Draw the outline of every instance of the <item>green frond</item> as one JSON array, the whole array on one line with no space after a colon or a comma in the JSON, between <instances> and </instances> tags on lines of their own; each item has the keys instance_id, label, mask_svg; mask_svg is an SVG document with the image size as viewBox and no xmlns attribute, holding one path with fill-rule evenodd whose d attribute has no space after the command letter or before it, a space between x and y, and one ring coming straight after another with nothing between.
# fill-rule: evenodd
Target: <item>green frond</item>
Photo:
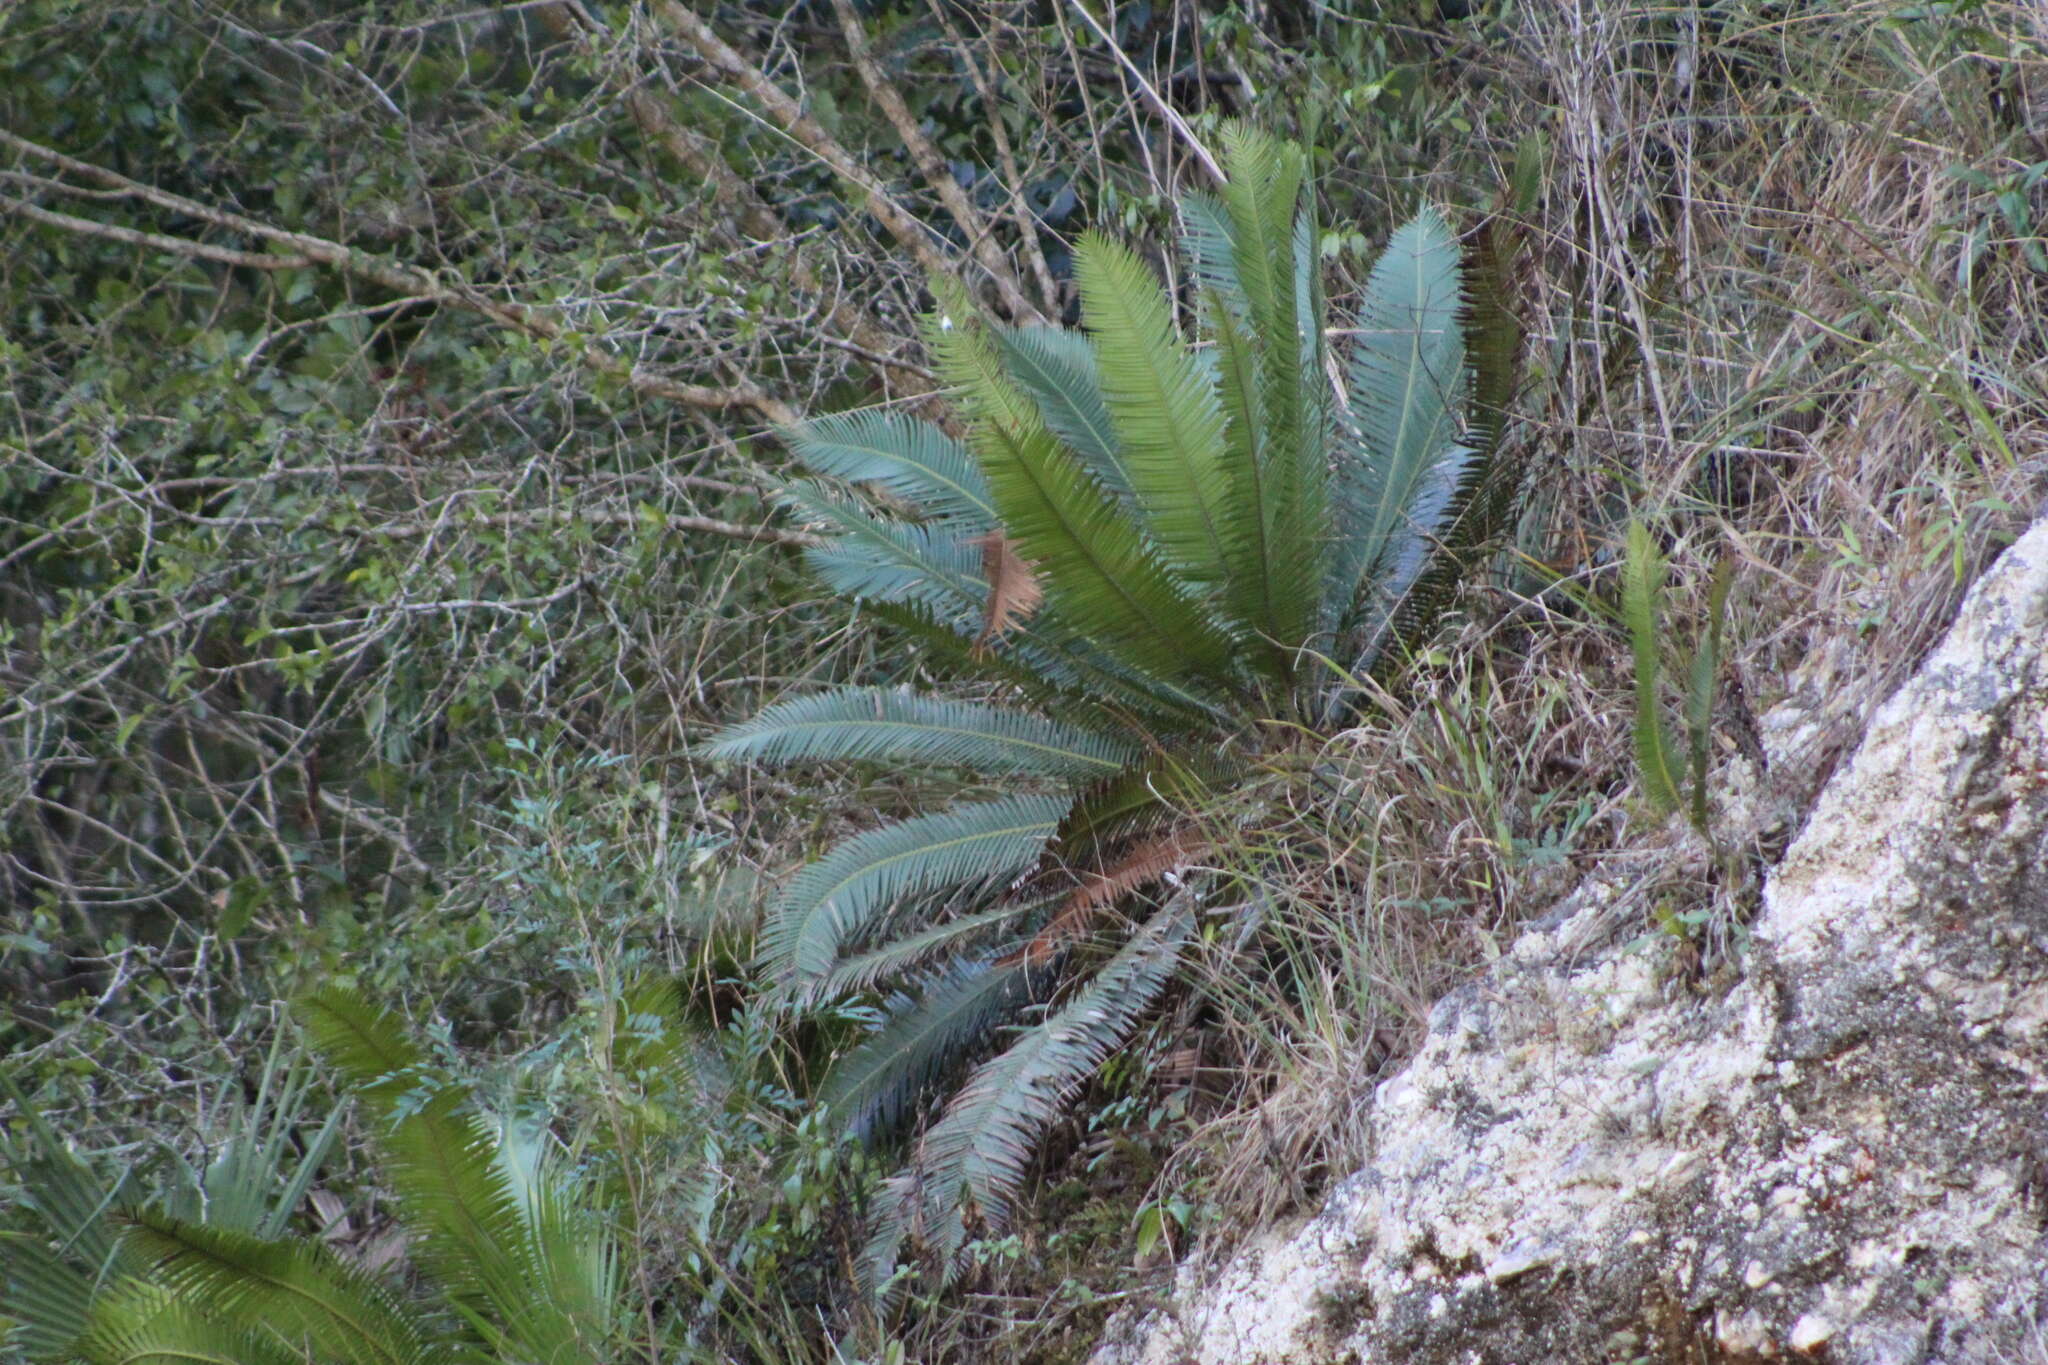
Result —
<instances>
[{"instance_id":1,"label":"green frond","mask_svg":"<svg viewBox=\"0 0 2048 1365\"><path fill-rule=\"evenodd\" d=\"M939 356L949 376L962 385L976 420L973 442L1006 532L1023 557L1037 566L1050 602L1070 627L1104 653L1168 682L1228 676L1234 650L1232 637L1199 600L1179 584L1119 502L1047 428L1037 410L1001 373L993 348L977 328L963 325L944 330L937 338Z\"/></svg>"},{"instance_id":2,"label":"green frond","mask_svg":"<svg viewBox=\"0 0 2048 1365\"><path fill-rule=\"evenodd\" d=\"M56 1360L68 1357L74 1344L86 1330L95 1293L95 1281L33 1236L17 1232L0 1232L0 1317L12 1321L16 1328L6 1341L28 1360Z\"/></svg>"},{"instance_id":3,"label":"green frond","mask_svg":"<svg viewBox=\"0 0 2048 1365\"><path fill-rule=\"evenodd\" d=\"M194 1312L253 1329L260 1325L290 1343L305 1343L311 1354L369 1365L420 1365L435 1358L431 1335L423 1322L371 1276L342 1262L319 1243L304 1239L271 1241L221 1229L186 1224L145 1210L124 1215L131 1223L129 1237L151 1270L151 1278Z\"/></svg>"},{"instance_id":4,"label":"green frond","mask_svg":"<svg viewBox=\"0 0 2048 1365\"><path fill-rule=\"evenodd\" d=\"M1468 387L1460 314L1460 258L1457 244L1441 217L1428 209L1397 230L1371 273L1356 322L1361 331L1348 368L1351 410L1334 480L1337 544L1324 598L1329 619L1341 622L1356 608L1361 595L1413 541L1441 529L1417 524L1434 478L1441 485L1443 464L1460 443L1459 407Z\"/></svg>"},{"instance_id":5,"label":"green frond","mask_svg":"<svg viewBox=\"0 0 2048 1365\"><path fill-rule=\"evenodd\" d=\"M1098 233L1089 233L1075 247L1075 272L1082 296L1084 320L1091 333L1103 396L1118 437L1123 467L1155 539L1168 559L1191 583L1215 589L1229 582L1235 551L1244 539L1245 509L1234 499L1235 481L1225 459L1222 415L1215 395L1175 330L1172 305L1158 279L1128 246Z\"/></svg>"},{"instance_id":6,"label":"green frond","mask_svg":"<svg viewBox=\"0 0 2048 1365\"><path fill-rule=\"evenodd\" d=\"M885 1002L883 1026L833 1065L817 1096L838 1126L852 1136L866 1141L901 1128L929 1089L948 1071L962 1064L994 1027L1022 1007L1029 995L1029 972L1020 966L999 967L969 960L932 975Z\"/></svg>"},{"instance_id":7,"label":"green frond","mask_svg":"<svg viewBox=\"0 0 2048 1365\"><path fill-rule=\"evenodd\" d=\"M207 1316L175 1298L138 1287L106 1295L96 1307L92 1328L77 1342L73 1357L90 1365L305 1365L306 1355L290 1347L268 1327Z\"/></svg>"},{"instance_id":8,"label":"green frond","mask_svg":"<svg viewBox=\"0 0 2048 1365\"><path fill-rule=\"evenodd\" d=\"M1302 322L1296 310L1294 234L1306 163L1303 152L1249 124L1233 121L1223 129L1224 164L1227 174L1222 196L1229 219L1233 263L1254 325L1281 366L1275 377L1290 375L1298 366L1297 332Z\"/></svg>"},{"instance_id":9,"label":"green frond","mask_svg":"<svg viewBox=\"0 0 2048 1365\"><path fill-rule=\"evenodd\" d=\"M801 463L816 473L853 482L873 483L937 516L955 518L978 533L993 528L997 516L984 479L969 450L936 425L892 411L868 410L819 418L788 432L790 447Z\"/></svg>"},{"instance_id":10,"label":"green frond","mask_svg":"<svg viewBox=\"0 0 2048 1365\"><path fill-rule=\"evenodd\" d=\"M1177 903L1150 919L1071 1001L1034 1026L1028 1026L1008 1049L975 1070L938 1121L920 1140L908 1180L886 1186L880 1198L899 1203L914 1199L920 1207L912 1216L884 1217L878 1230L915 1231L923 1224L921 1239L952 1277L966 1232L962 1211L969 1203L984 1223L998 1230L1007 1224L1011 1199L1023 1183L1029 1161L1044 1130L1058 1119L1066 1103L1123 1039L1169 981L1194 918L1184 903ZM866 1258L876 1266L894 1262L896 1248L871 1243Z\"/></svg>"},{"instance_id":11,"label":"green frond","mask_svg":"<svg viewBox=\"0 0 2048 1365\"><path fill-rule=\"evenodd\" d=\"M975 619L988 587L980 574L980 556L961 522L910 523L886 520L831 494L817 484L798 482L782 492L780 500L796 511L803 522L826 535L826 544L806 549L805 560L812 573L836 594L854 600L918 603L939 618L959 624Z\"/></svg>"},{"instance_id":12,"label":"green frond","mask_svg":"<svg viewBox=\"0 0 2048 1365\"><path fill-rule=\"evenodd\" d=\"M1266 672L1284 679L1294 666L1283 649L1306 642L1316 627L1327 553L1324 485L1329 454L1329 385L1323 370L1322 303L1312 195L1302 193L1307 163L1298 150L1247 126L1232 124L1224 132L1224 163L1228 177L1222 199L1194 192L1181 202L1184 244L1204 296L1226 430L1233 502L1242 512L1242 547L1231 565L1229 601L1270 642Z\"/></svg>"},{"instance_id":13,"label":"green frond","mask_svg":"<svg viewBox=\"0 0 2048 1365\"><path fill-rule=\"evenodd\" d=\"M1264 472L1270 518L1268 574L1273 580L1296 590L1285 602L1290 612L1279 638L1297 644L1307 641L1320 625L1322 587L1331 555L1330 460L1335 443L1335 396L1329 378L1319 240L1314 195L1305 193L1294 224L1295 300L1300 357L1296 372L1273 391L1294 396L1288 424L1269 437L1270 456ZM1285 400L1269 397L1268 406Z\"/></svg>"},{"instance_id":14,"label":"green frond","mask_svg":"<svg viewBox=\"0 0 2048 1365\"><path fill-rule=\"evenodd\" d=\"M1048 428L1075 454L1104 487L1124 500L1133 496L1097 372L1095 354L1085 335L1066 329L1047 326L1012 327L992 327L1006 371L1038 409Z\"/></svg>"},{"instance_id":15,"label":"green frond","mask_svg":"<svg viewBox=\"0 0 2048 1365\"><path fill-rule=\"evenodd\" d=\"M762 963L780 980L806 991L833 971L844 945L905 898L930 895L964 885L984 886L1010 880L1034 865L1072 799L1065 796L1025 795L957 806L878 828L849 839L800 871L777 900L761 933Z\"/></svg>"},{"instance_id":16,"label":"green frond","mask_svg":"<svg viewBox=\"0 0 2048 1365\"><path fill-rule=\"evenodd\" d=\"M412 1237L410 1256L477 1328L532 1358L548 1358L595 1333L587 1295L570 1292L589 1279L591 1259L609 1257L609 1243L589 1227L564 1242L558 1228L546 1231L556 1240L547 1243L506 1163L497 1126L478 1110L465 1086L437 1084L397 1017L340 988L326 988L301 1001L298 1013L316 1047L358 1088L357 1094L375 1119L383 1170L398 1196L398 1210Z\"/></svg>"},{"instance_id":17,"label":"green frond","mask_svg":"<svg viewBox=\"0 0 2048 1365\"><path fill-rule=\"evenodd\" d=\"M710 758L771 763L858 761L965 769L984 774L1086 780L1119 771L1138 751L1128 742L1028 713L976 702L931 697L880 687L844 687L776 702L748 720L727 728L703 748Z\"/></svg>"},{"instance_id":18,"label":"green frond","mask_svg":"<svg viewBox=\"0 0 2048 1365\"><path fill-rule=\"evenodd\" d=\"M1239 491L1244 533L1234 539L1225 598L1235 615L1252 625L1263 643L1267 675L1282 679L1291 671L1291 658L1278 642L1300 640L1292 604L1302 596L1302 583L1275 577L1271 536L1281 530L1268 500L1268 473L1277 460L1268 445L1271 434L1264 410L1264 390L1259 352L1229 308L1219 302L1214 307L1214 354L1218 377L1217 393L1225 419L1225 457Z\"/></svg>"},{"instance_id":19,"label":"green frond","mask_svg":"<svg viewBox=\"0 0 2048 1365\"><path fill-rule=\"evenodd\" d=\"M501 1333L526 1359L561 1360L595 1357L613 1332L622 1299L616 1245L603 1215L592 1206L581 1186L561 1165L545 1127L520 1128L501 1122L494 1151L502 1178L511 1190L525 1230L521 1245L526 1292L510 1310Z\"/></svg>"}]
</instances>

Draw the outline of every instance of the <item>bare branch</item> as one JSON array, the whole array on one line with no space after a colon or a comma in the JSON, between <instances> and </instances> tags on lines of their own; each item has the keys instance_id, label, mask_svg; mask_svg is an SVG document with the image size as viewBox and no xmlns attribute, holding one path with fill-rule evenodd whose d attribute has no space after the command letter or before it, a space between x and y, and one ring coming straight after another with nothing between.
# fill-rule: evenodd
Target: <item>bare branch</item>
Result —
<instances>
[{"instance_id":1,"label":"bare branch","mask_svg":"<svg viewBox=\"0 0 2048 1365\"><path fill-rule=\"evenodd\" d=\"M661 0L657 7L664 21L695 48L705 61L754 99L794 140L817 156L843 180L865 197L865 206L931 277L958 279L959 271L935 249L930 230L894 199L885 186L818 122L806 113L794 99L774 84L760 69L717 35L705 21L676 0Z\"/></svg>"},{"instance_id":2,"label":"bare branch","mask_svg":"<svg viewBox=\"0 0 2048 1365\"><path fill-rule=\"evenodd\" d=\"M100 222L51 211L9 196L0 196L0 211L81 235L110 240L187 257L196 257L228 265L260 270L303 268L315 263L308 257L246 252Z\"/></svg>"},{"instance_id":3,"label":"bare branch","mask_svg":"<svg viewBox=\"0 0 2048 1365\"><path fill-rule=\"evenodd\" d=\"M376 257L325 238L291 231L132 180L106 168L74 158L0 128L0 143L137 199L243 234L282 245L304 260L401 293L412 294L470 312L538 340L569 341L569 329L539 309L515 302L493 300L464 284L450 284L434 272ZM776 426L792 425L800 419L795 409L749 380L726 388L685 383L609 353L594 341L576 343L578 358L587 369L619 380L637 394L716 411L750 407ZM211 258L222 249L190 240L146 235L190 256ZM0 210L32 217L49 213L19 200L3 199Z\"/></svg>"},{"instance_id":4,"label":"bare branch","mask_svg":"<svg viewBox=\"0 0 2048 1365\"><path fill-rule=\"evenodd\" d=\"M734 213L742 230L756 241L770 243L795 239L796 234L754 187L735 172L712 139L678 120L666 103L645 87L629 81L624 90L625 105L639 128L708 186L715 202ZM893 356L904 340L883 330L865 311L841 296L833 299L826 316L855 353L895 373L897 387L905 396L918 397L935 390L929 371ZM589 52L594 50L594 38L610 33L582 4L558 3L541 10L541 18L557 36ZM799 248L789 254L790 279L801 289L822 294L828 292L806 252Z\"/></svg>"},{"instance_id":5,"label":"bare branch","mask_svg":"<svg viewBox=\"0 0 2048 1365\"><path fill-rule=\"evenodd\" d=\"M980 215L923 131L900 94L874 58L858 16L849 0L832 0L856 70L873 101L891 123L924 176L967 239L975 258L993 279L1004 306L1018 323L1044 321L1040 313L1027 299L1020 284Z\"/></svg>"},{"instance_id":6,"label":"bare branch","mask_svg":"<svg viewBox=\"0 0 2048 1365\"><path fill-rule=\"evenodd\" d=\"M1073 9L1102 42L1168 124L1176 136L1185 144L1218 187L1225 183L1226 178L1219 163L1179 113L1162 96L1110 34L1080 0L1070 0Z\"/></svg>"}]
</instances>

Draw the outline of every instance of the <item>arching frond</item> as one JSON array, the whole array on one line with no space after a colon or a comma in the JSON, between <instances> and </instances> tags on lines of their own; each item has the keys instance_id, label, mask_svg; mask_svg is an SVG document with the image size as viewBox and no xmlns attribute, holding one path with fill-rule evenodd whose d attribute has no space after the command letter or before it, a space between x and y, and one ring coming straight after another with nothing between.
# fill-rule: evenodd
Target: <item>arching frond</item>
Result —
<instances>
[{"instance_id":1,"label":"arching frond","mask_svg":"<svg viewBox=\"0 0 2048 1365\"><path fill-rule=\"evenodd\" d=\"M15 1325L7 1340L28 1360L64 1359L87 1328L97 1280L51 1250L40 1239L21 1232L0 1232L0 1315Z\"/></svg>"},{"instance_id":2,"label":"arching frond","mask_svg":"<svg viewBox=\"0 0 2048 1365\"><path fill-rule=\"evenodd\" d=\"M897 1129L911 1115L912 1107L947 1070L958 1065L991 1030L1022 1007L1028 995L1029 973L1017 967L993 967L984 961L967 960L923 979L886 1001L884 1026L834 1064L818 1096L843 1131L863 1140Z\"/></svg>"},{"instance_id":3,"label":"arching frond","mask_svg":"<svg viewBox=\"0 0 2048 1365\"><path fill-rule=\"evenodd\" d=\"M911 523L886 520L829 493L817 485L799 481L783 492L782 499L804 522L828 536L826 543L805 550L806 566L835 593L853 600L917 603L945 621L963 622L970 618L987 591L971 536L960 522Z\"/></svg>"},{"instance_id":4,"label":"arching frond","mask_svg":"<svg viewBox=\"0 0 2048 1365\"><path fill-rule=\"evenodd\" d=\"M979 773L1084 780L1117 772L1138 753L1129 742L1023 712L975 702L929 697L885 688L845 687L776 702L749 720L725 729L703 748L707 757L771 763L857 761L968 769Z\"/></svg>"},{"instance_id":5,"label":"arching frond","mask_svg":"<svg viewBox=\"0 0 2048 1365\"><path fill-rule=\"evenodd\" d=\"M1029 795L965 804L882 827L849 839L798 873L775 903L762 932L760 953L765 966L780 980L804 989L831 973L844 945L879 915L906 898L927 895L966 884L997 885L1016 876L1034 864L1072 799L1064 796Z\"/></svg>"},{"instance_id":6,"label":"arching frond","mask_svg":"<svg viewBox=\"0 0 2048 1365\"><path fill-rule=\"evenodd\" d=\"M894 1267L904 1235L914 1232L952 1277L965 1236L963 1210L969 1203L989 1226L999 1229L1007 1224L1011 1199L1022 1184L1031 1155L1043 1130L1057 1119L1074 1092L1122 1040L1169 980L1194 917L1184 904L1176 904L1154 915L1070 1002L1022 1033L1006 1051L978 1068L919 1144L911 1170L885 1186L877 1198L885 1204L864 1257L876 1284Z\"/></svg>"},{"instance_id":7,"label":"arching frond","mask_svg":"<svg viewBox=\"0 0 2048 1365\"><path fill-rule=\"evenodd\" d=\"M974 534L993 528L998 518L985 481L969 450L934 424L888 410L868 410L819 418L787 433L793 453L813 472L850 481L873 483L937 516L956 518Z\"/></svg>"},{"instance_id":8,"label":"arching frond","mask_svg":"<svg viewBox=\"0 0 2048 1365\"><path fill-rule=\"evenodd\" d=\"M187 1303L146 1286L136 1285L104 1293L96 1307L92 1328L77 1342L73 1357L90 1365L304 1365L307 1355L291 1347L269 1328L205 1315Z\"/></svg>"},{"instance_id":9,"label":"arching frond","mask_svg":"<svg viewBox=\"0 0 2048 1365\"><path fill-rule=\"evenodd\" d=\"M960 914L922 930L890 937L876 946L841 957L808 997L820 1001L834 999L870 989L883 979L897 977L945 952L964 958L970 948L1031 913L1035 906L1027 903L1005 903L977 913Z\"/></svg>"},{"instance_id":10,"label":"arching frond","mask_svg":"<svg viewBox=\"0 0 2048 1365\"><path fill-rule=\"evenodd\" d=\"M1456 242L1442 218L1427 209L1395 232L1371 274L1356 323L1361 330L1348 370L1351 411L1335 477L1338 539L1324 601L1333 621L1349 616L1369 582L1402 553L1402 542L1429 534L1416 520L1419 504L1460 435L1459 405L1468 387L1459 315L1460 259Z\"/></svg>"},{"instance_id":11,"label":"arching frond","mask_svg":"<svg viewBox=\"0 0 2048 1365\"><path fill-rule=\"evenodd\" d=\"M1005 369L1039 411L1049 429L1074 452L1105 489L1125 500L1133 496L1110 415L1102 394L1093 348L1082 333L1046 326L1014 327L996 326L991 329L1000 348Z\"/></svg>"},{"instance_id":12,"label":"arching frond","mask_svg":"<svg viewBox=\"0 0 2048 1365\"><path fill-rule=\"evenodd\" d=\"M187 1224L144 1210L123 1215L132 1224L129 1236L157 1284L195 1312L239 1324L260 1324L290 1343L305 1342L314 1356L378 1365L423 1365L436 1359L432 1334L422 1320L373 1277L341 1261L318 1242L302 1239L269 1241L225 1230Z\"/></svg>"}]
</instances>

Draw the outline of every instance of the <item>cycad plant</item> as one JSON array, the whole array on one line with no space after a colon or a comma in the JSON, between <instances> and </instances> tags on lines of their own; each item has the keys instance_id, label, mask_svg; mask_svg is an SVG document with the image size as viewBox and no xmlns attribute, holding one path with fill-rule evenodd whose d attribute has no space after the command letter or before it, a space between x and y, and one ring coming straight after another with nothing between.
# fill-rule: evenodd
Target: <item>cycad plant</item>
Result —
<instances>
[{"instance_id":1,"label":"cycad plant","mask_svg":"<svg viewBox=\"0 0 2048 1365\"><path fill-rule=\"evenodd\" d=\"M1199 909L1188 874L1212 845L1219 796L1353 712L1362 682L1432 624L1471 551L1499 527L1515 489L1495 451L1517 340L1478 257L1468 261L1442 219L1427 209L1398 229L1372 272L1346 345L1332 351L1318 272L1318 231L1301 151L1241 126L1227 131L1224 190L1182 200L1190 339L1173 295L1127 245L1092 233L1074 251L1086 332L994 324L957 299L943 304L930 338L960 403L965 435L888 411L826 417L790 434L793 452L821 481L796 483L787 500L826 537L809 562L828 586L916 637L963 686L945 695L855 685L781 701L714 738L711 756L776 765L854 760L930 775L933 810L850 837L796 875L768 914L760 954L777 999L797 1008L876 991L884 1022L828 1074L820 1098L851 1134L871 1139L902 1131L924 1100L979 1058L911 1147L907 1168L882 1190L863 1270L871 1285L887 1282L908 1237L956 1269L975 1226L1000 1227L1040 1134L1170 981Z\"/></svg>"},{"instance_id":2,"label":"cycad plant","mask_svg":"<svg viewBox=\"0 0 2048 1365\"><path fill-rule=\"evenodd\" d=\"M289 1234L286 1224L318 1167L331 1123L280 1190L256 1148L278 1157L281 1142L231 1147L186 1199L144 1201L131 1187L106 1188L38 1123L41 1152L14 1164L49 1236L7 1238L0 1310L19 1324L13 1343L29 1359L108 1365L298 1365L318 1361L336 1365L554 1365L610 1359L629 1340L610 1221L584 1201L572 1180L545 1158L541 1140L488 1118L463 1087L439 1080L394 1018L347 992L330 989L301 1004L301 1018L323 1058L356 1087L407 1235L407 1258L433 1292L423 1297L331 1250L321 1239Z\"/></svg>"}]
</instances>

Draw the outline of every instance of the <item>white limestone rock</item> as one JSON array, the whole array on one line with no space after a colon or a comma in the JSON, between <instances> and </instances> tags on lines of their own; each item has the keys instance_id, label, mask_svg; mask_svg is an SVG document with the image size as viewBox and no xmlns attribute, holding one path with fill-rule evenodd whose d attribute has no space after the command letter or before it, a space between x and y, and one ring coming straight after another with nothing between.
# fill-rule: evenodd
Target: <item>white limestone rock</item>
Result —
<instances>
[{"instance_id":1,"label":"white limestone rock","mask_svg":"<svg viewBox=\"0 0 2048 1365\"><path fill-rule=\"evenodd\" d=\"M1717 999L1671 988L1670 943L1617 944L1611 895L1589 887L1523 937L1482 980L1439 1002L1421 1052L1375 1096L1372 1159L1309 1221L1269 1232L1220 1263L1183 1266L1171 1310L1112 1324L1097 1365L1474 1364L1622 1359L1823 1359L1841 1365L2048 1361L2048 1153L2048 520L2009 549L1973 588L1937 652L1877 713L1853 758L1836 772L1767 885L1743 980ZM1804 733L1779 716L1765 734Z\"/></svg>"}]
</instances>

